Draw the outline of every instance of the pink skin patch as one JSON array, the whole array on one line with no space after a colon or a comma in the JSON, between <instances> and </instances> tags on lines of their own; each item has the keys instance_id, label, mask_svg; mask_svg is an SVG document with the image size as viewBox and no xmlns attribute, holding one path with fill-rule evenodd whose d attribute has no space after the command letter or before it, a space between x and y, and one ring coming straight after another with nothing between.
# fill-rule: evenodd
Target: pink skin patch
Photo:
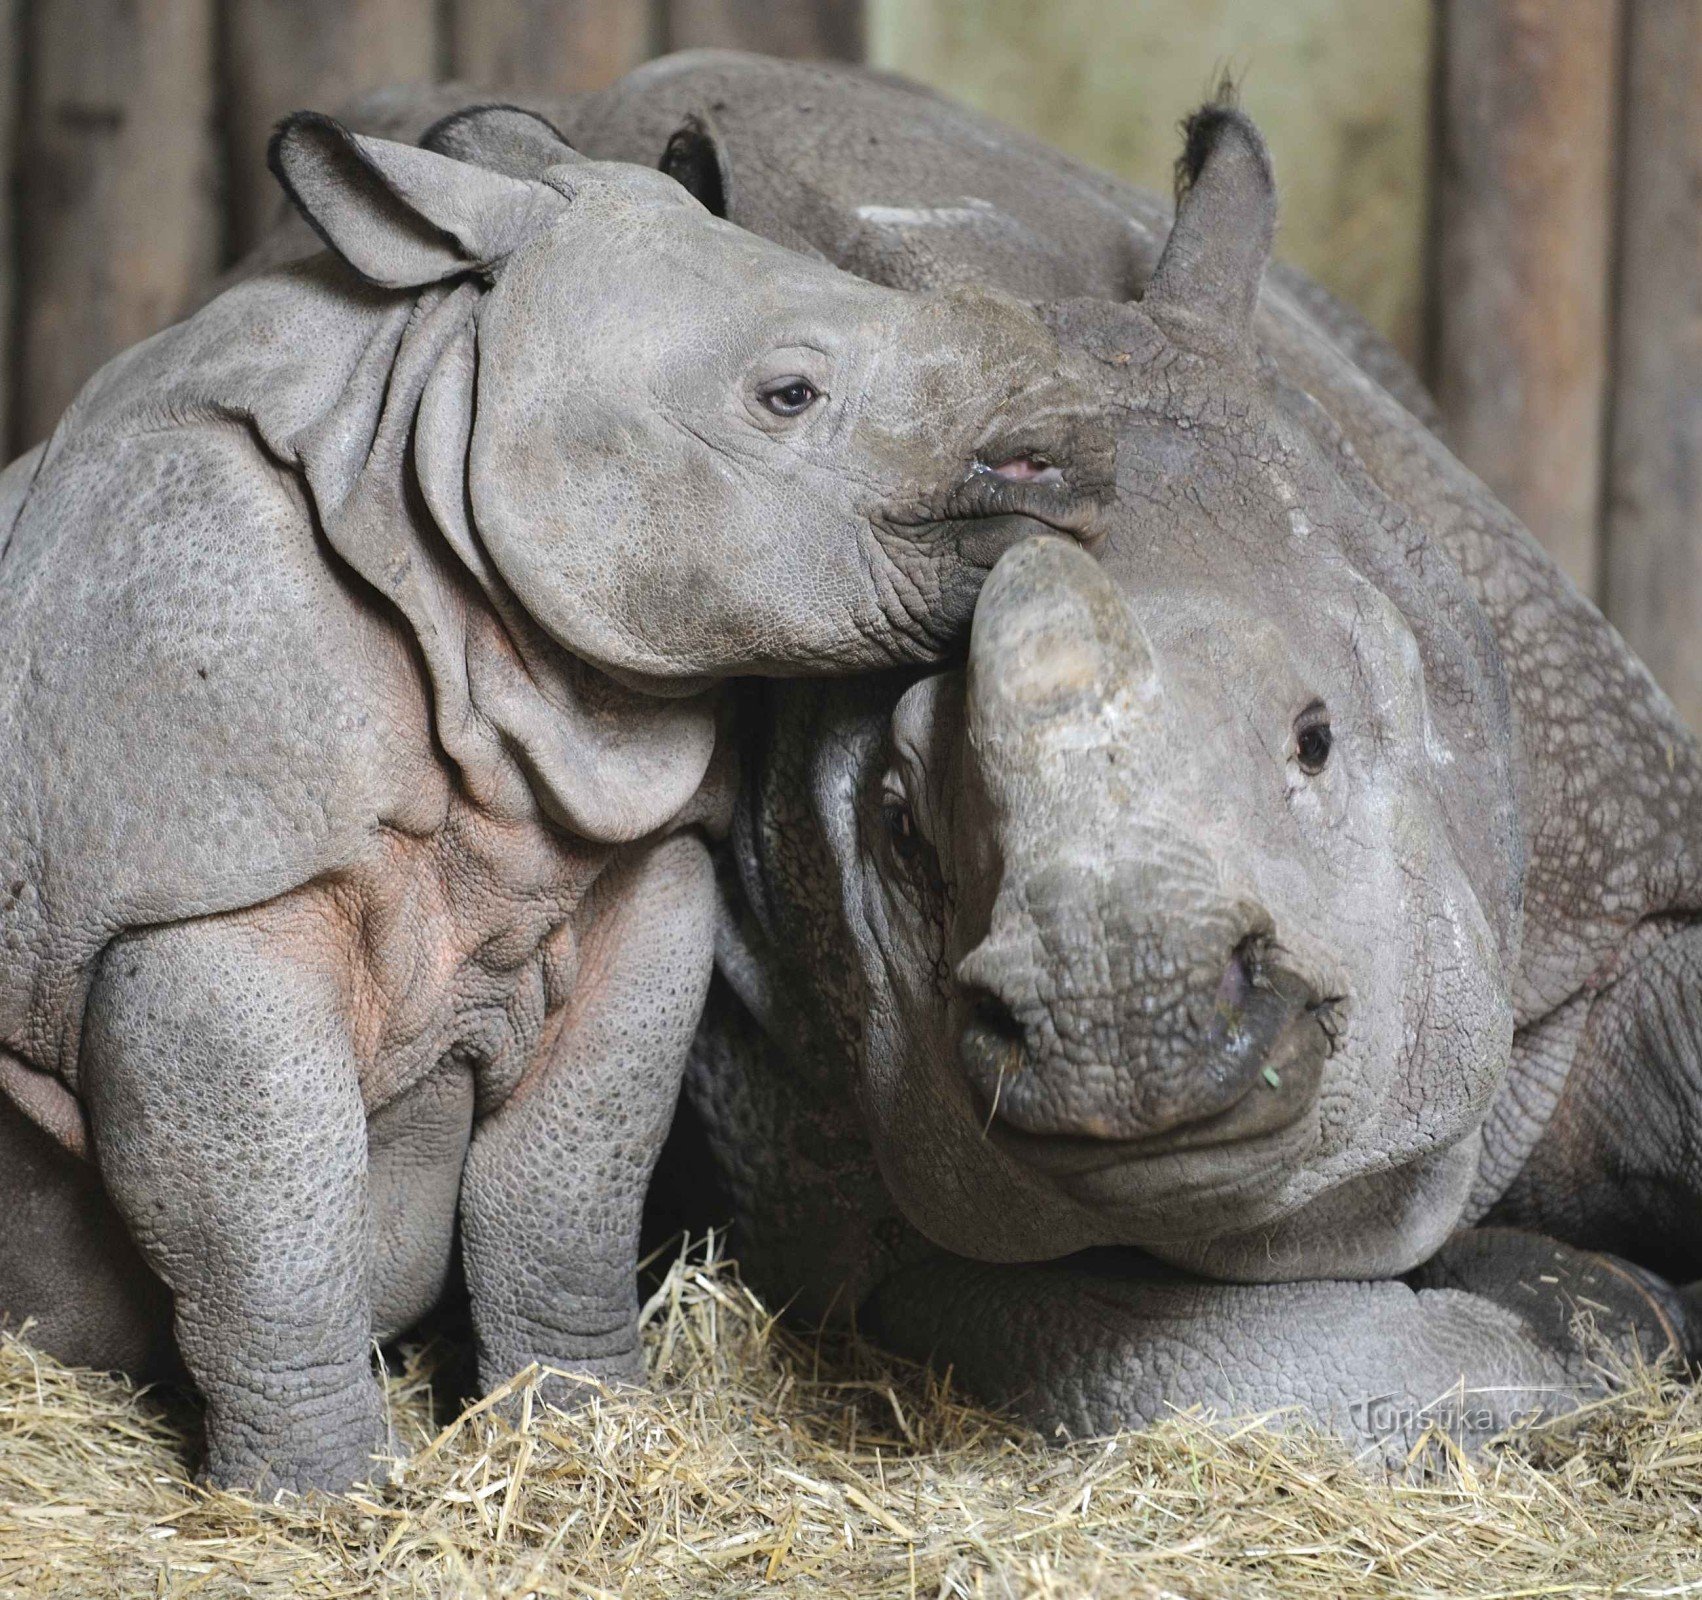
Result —
<instances>
[{"instance_id":1,"label":"pink skin patch","mask_svg":"<svg viewBox=\"0 0 1702 1600\"><path fill-rule=\"evenodd\" d=\"M1045 458L1031 455L1018 455L996 464L977 461L972 468L972 472L987 472L1005 481L1046 485L1062 483L1061 470Z\"/></svg>"}]
</instances>

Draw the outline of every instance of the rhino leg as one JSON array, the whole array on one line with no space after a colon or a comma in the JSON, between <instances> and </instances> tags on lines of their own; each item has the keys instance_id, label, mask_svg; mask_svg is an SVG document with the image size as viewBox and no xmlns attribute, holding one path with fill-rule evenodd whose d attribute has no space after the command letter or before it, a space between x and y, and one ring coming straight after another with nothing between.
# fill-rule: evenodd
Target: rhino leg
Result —
<instances>
[{"instance_id":1,"label":"rhino leg","mask_svg":"<svg viewBox=\"0 0 1702 1600\"><path fill-rule=\"evenodd\" d=\"M644 1194L674 1114L684 1063L708 985L713 951L714 891L708 853L695 837L680 834L598 886L599 909L582 944L577 988L550 1052L506 1102L475 1128L461 1190L463 1253L479 1347L480 1380L488 1391L533 1362L603 1381L635 1381L643 1375L637 1324L637 1250ZM568 1379L550 1378L545 1396L557 1404L576 1403L586 1392Z\"/></svg>"},{"instance_id":2,"label":"rhino leg","mask_svg":"<svg viewBox=\"0 0 1702 1600\"><path fill-rule=\"evenodd\" d=\"M1190 1280L1121 1252L1097 1252L1070 1261L1030 1266L992 1266L949 1257L901 1272L882 1285L865 1309L873 1335L904 1352L952 1369L967 1388L1043 1430L1090 1436L1149 1423L1196 1405L1226 1417L1285 1412L1324 1425L1373 1459L1398 1468L1425 1433L1438 1426L1468 1448L1537 1413L1562 1413L1596 1390L1585 1352L1572 1342L1569 1322L1545 1307L1532 1315L1478 1292L1389 1281L1231 1285ZM1499 1269L1481 1276L1511 1290L1514 1276ZM1578 1254L1549 1244L1543 1262ZM1534 1274L1537 1289L1565 1296Z\"/></svg>"},{"instance_id":3,"label":"rhino leg","mask_svg":"<svg viewBox=\"0 0 1702 1600\"><path fill-rule=\"evenodd\" d=\"M0 1098L0 1215L6 1219L0 1238L0 1322L15 1328L28 1319L30 1344L69 1364L120 1370L147 1378L169 1365L171 1307L165 1288L145 1265L103 1189L95 1166L68 1153Z\"/></svg>"},{"instance_id":4,"label":"rhino leg","mask_svg":"<svg viewBox=\"0 0 1702 1600\"><path fill-rule=\"evenodd\" d=\"M365 1118L353 1054L333 974L283 960L241 918L222 918L150 931L117 941L102 962L88 1002L82 1053L84 1098L106 1187L151 1267L173 1292L178 1351L206 1401L207 1475L216 1485L339 1491L371 1474L373 1451L384 1442L381 1393L372 1368Z\"/></svg>"},{"instance_id":5,"label":"rhino leg","mask_svg":"<svg viewBox=\"0 0 1702 1600\"><path fill-rule=\"evenodd\" d=\"M436 1305L451 1274L459 1188L472 1125L475 1092L472 1073L464 1064L451 1058L404 1095L375 1112L367 1126L369 1208L374 1235L371 1251L371 1286L375 1338L384 1342L405 1331Z\"/></svg>"},{"instance_id":6,"label":"rhino leg","mask_svg":"<svg viewBox=\"0 0 1702 1600\"><path fill-rule=\"evenodd\" d=\"M1585 1247L1629 1255L1680 1282L1702 1277L1702 999L1702 927L1682 924L1645 952L1593 1000L1560 1097L1535 1147L1487 1220L1555 1233Z\"/></svg>"},{"instance_id":7,"label":"rhino leg","mask_svg":"<svg viewBox=\"0 0 1702 1600\"><path fill-rule=\"evenodd\" d=\"M1566 1353L1581 1332L1580 1319L1622 1353L1653 1362L1671 1354L1688 1361L1702 1354L1702 1322L1690 1296L1646 1269L1619 1257L1577 1249L1536 1232L1508 1227L1487 1227L1460 1231L1437 1254L1405 1279L1413 1288L1461 1290L1492 1300L1517 1312L1550 1347Z\"/></svg>"}]
</instances>

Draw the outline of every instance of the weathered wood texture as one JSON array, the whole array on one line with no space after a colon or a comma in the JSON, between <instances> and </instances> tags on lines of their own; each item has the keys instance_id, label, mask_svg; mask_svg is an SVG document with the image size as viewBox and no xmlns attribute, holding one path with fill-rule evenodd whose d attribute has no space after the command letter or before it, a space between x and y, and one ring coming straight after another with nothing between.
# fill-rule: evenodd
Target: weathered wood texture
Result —
<instances>
[{"instance_id":1,"label":"weathered wood texture","mask_svg":"<svg viewBox=\"0 0 1702 1600\"><path fill-rule=\"evenodd\" d=\"M450 14L450 59L453 75L471 82L542 94L594 89L610 83L653 53L656 18L649 4L636 0L457 0Z\"/></svg>"},{"instance_id":2,"label":"weathered wood texture","mask_svg":"<svg viewBox=\"0 0 1702 1600\"><path fill-rule=\"evenodd\" d=\"M12 399L14 391L14 338L16 255L16 233L14 211L15 138L18 124L18 97L22 73L20 0L0 0L0 459L9 459Z\"/></svg>"},{"instance_id":3,"label":"weathered wood texture","mask_svg":"<svg viewBox=\"0 0 1702 1600\"><path fill-rule=\"evenodd\" d=\"M861 0L666 0L664 36L669 49L709 46L731 47L796 58L829 58L861 60L864 53L864 8Z\"/></svg>"},{"instance_id":4,"label":"weathered wood texture","mask_svg":"<svg viewBox=\"0 0 1702 1600\"><path fill-rule=\"evenodd\" d=\"M231 242L237 252L249 247L277 214L278 190L264 163L271 128L283 114L299 108L333 110L360 92L383 84L433 80L438 74L437 0L225 0L227 39L226 125Z\"/></svg>"},{"instance_id":5,"label":"weathered wood texture","mask_svg":"<svg viewBox=\"0 0 1702 1600\"><path fill-rule=\"evenodd\" d=\"M34 0L28 5L23 129L20 140L21 388L18 429L24 443L45 435L88 374L106 357L169 322L216 269L221 234L213 130L214 0Z\"/></svg>"},{"instance_id":6,"label":"weathered wood texture","mask_svg":"<svg viewBox=\"0 0 1702 1600\"><path fill-rule=\"evenodd\" d=\"M1612 0L1447 0L1443 7L1437 306L1436 387L1454 448L1520 515L1585 593L1597 593L1609 315L1610 255L1619 7Z\"/></svg>"},{"instance_id":7,"label":"weathered wood texture","mask_svg":"<svg viewBox=\"0 0 1702 1600\"><path fill-rule=\"evenodd\" d=\"M1606 593L1609 615L1672 696L1692 728L1702 730L1702 4L1695 0L1635 0L1628 9L1623 181L1619 217L1620 260L1608 507Z\"/></svg>"}]
</instances>

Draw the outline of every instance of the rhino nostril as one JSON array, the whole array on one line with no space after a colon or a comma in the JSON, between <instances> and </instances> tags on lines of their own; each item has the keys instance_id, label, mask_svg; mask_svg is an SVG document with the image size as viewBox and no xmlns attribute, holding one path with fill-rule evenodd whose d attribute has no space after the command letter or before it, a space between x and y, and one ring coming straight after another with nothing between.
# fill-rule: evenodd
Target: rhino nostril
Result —
<instances>
[{"instance_id":1,"label":"rhino nostril","mask_svg":"<svg viewBox=\"0 0 1702 1600\"><path fill-rule=\"evenodd\" d=\"M1234 1016L1239 1014L1252 994L1257 977L1258 950L1253 938L1249 935L1236 946L1220 978L1214 1000L1214 1008L1218 1013Z\"/></svg>"},{"instance_id":2,"label":"rhino nostril","mask_svg":"<svg viewBox=\"0 0 1702 1600\"><path fill-rule=\"evenodd\" d=\"M1234 946L1220 975L1213 999L1213 1015L1233 1023L1261 995L1269 996L1277 987L1272 963L1273 943L1269 928L1261 926L1241 937Z\"/></svg>"},{"instance_id":3,"label":"rhino nostril","mask_svg":"<svg viewBox=\"0 0 1702 1600\"><path fill-rule=\"evenodd\" d=\"M961 1058L972 1079L991 1100L991 1115L996 1115L1000 1095L1007 1080L1023 1070L1027 1062L1023 1030L1008 1005L988 990L972 991L969 1020L964 1029L960 1043Z\"/></svg>"},{"instance_id":4,"label":"rhino nostril","mask_svg":"<svg viewBox=\"0 0 1702 1600\"><path fill-rule=\"evenodd\" d=\"M973 1024L990 1035L1020 1048L1022 1043L1021 1028L1009 1006L995 995L983 993L976 997L972 1005Z\"/></svg>"}]
</instances>

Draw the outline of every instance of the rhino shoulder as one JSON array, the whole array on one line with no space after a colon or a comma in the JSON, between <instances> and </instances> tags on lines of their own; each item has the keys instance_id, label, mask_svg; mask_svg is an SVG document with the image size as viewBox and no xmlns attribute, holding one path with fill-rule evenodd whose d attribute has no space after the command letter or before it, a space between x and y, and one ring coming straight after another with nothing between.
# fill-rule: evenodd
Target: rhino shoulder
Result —
<instances>
[{"instance_id":1,"label":"rhino shoulder","mask_svg":"<svg viewBox=\"0 0 1702 1600\"><path fill-rule=\"evenodd\" d=\"M24 955L0 971L0 1036L50 1060L87 965L118 931L257 905L360 858L386 819L420 828L445 783L429 762L429 718L404 641L378 606L323 560L299 480L269 460L246 427L208 421L131 437L96 450L88 440L66 440L35 482L0 568L0 884L0 942Z\"/></svg>"}]
</instances>

